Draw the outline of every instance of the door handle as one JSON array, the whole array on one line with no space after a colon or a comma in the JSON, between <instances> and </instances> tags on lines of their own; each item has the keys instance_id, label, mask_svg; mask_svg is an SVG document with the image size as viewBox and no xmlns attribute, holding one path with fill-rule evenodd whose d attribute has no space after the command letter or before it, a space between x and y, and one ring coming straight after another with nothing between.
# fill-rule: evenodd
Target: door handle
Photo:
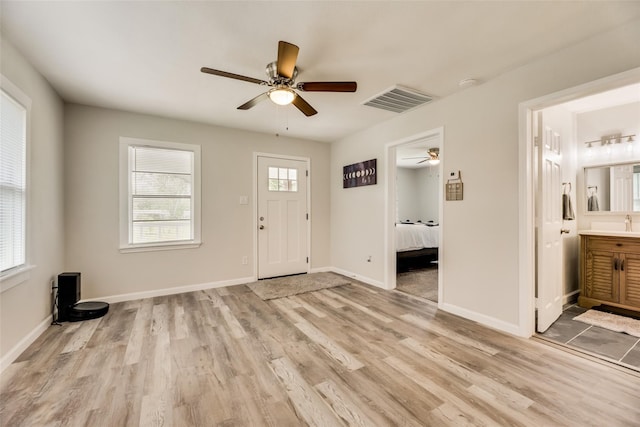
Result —
<instances>
[{"instance_id":1,"label":"door handle","mask_svg":"<svg viewBox=\"0 0 640 427\"><path fill-rule=\"evenodd\" d=\"M614 258L614 270L618 270L618 259L616 258Z\"/></svg>"},{"instance_id":2,"label":"door handle","mask_svg":"<svg viewBox=\"0 0 640 427\"><path fill-rule=\"evenodd\" d=\"M260 225L259 228L261 230L263 230L265 228L264 225Z\"/></svg>"},{"instance_id":3,"label":"door handle","mask_svg":"<svg viewBox=\"0 0 640 427\"><path fill-rule=\"evenodd\" d=\"M561 234L566 234L570 233L570 230L568 229L562 229L560 230Z\"/></svg>"},{"instance_id":4,"label":"door handle","mask_svg":"<svg viewBox=\"0 0 640 427\"><path fill-rule=\"evenodd\" d=\"M623 258L620 262L620 271L624 271L624 260Z\"/></svg>"}]
</instances>

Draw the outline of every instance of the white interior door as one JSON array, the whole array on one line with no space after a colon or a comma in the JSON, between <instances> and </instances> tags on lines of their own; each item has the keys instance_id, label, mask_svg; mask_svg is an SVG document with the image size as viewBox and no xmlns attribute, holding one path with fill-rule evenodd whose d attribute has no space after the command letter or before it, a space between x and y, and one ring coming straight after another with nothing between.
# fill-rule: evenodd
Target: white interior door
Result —
<instances>
[{"instance_id":1,"label":"white interior door","mask_svg":"<svg viewBox=\"0 0 640 427\"><path fill-rule=\"evenodd\" d=\"M562 313L562 219L561 135L553 129L543 123L542 112L537 112L537 135L536 139L538 166L538 180L537 185L538 193L536 209L537 225L537 332L544 332Z\"/></svg>"},{"instance_id":2,"label":"white interior door","mask_svg":"<svg viewBox=\"0 0 640 427\"><path fill-rule=\"evenodd\" d=\"M258 156L257 184L258 244L258 279L308 272L308 234L307 179L307 161L297 160Z\"/></svg>"}]
</instances>

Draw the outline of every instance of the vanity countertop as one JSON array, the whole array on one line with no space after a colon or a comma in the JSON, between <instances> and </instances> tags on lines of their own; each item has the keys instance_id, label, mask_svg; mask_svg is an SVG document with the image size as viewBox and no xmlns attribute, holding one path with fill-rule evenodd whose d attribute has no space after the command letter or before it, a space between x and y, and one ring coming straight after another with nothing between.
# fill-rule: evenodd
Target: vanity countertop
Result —
<instances>
[{"instance_id":1,"label":"vanity countertop","mask_svg":"<svg viewBox=\"0 0 640 427\"><path fill-rule=\"evenodd\" d=\"M604 236L621 237L625 237L640 238L640 232L635 231L631 232L624 231L610 230L595 230L590 229L586 230L579 230L577 234L584 235Z\"/></svg>"}]
</instances>

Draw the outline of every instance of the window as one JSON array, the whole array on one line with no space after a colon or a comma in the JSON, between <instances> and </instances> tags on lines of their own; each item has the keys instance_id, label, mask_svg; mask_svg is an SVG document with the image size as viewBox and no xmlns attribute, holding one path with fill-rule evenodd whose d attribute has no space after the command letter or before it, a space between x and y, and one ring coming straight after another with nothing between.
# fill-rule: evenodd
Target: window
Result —
<instances>
[{"instance_id":1,"label":"window","mask_svg":"<svg viewBox=\"0 0 640 427\"><path fill-rule=\"evenodd\" d=\"M200 204L199 200L200 172L200 146L192 145L127 138L121 138L121 251L138 250L171 249L182 247L194 247L200 245Z\"/></svg>"},{"instance_id":2,"label":"window","mask_svg":"<svg viewBox=\"0 0 640 427\"><path fill-rule=\"evenodd\" d=\"M269 185L268 187L269 191L284 192L297 192L298 190L297 169L293 168L268 167L269 181Z\"/></svg>"},{"instance_id":3,"label":"window","mask_svg":"<svg viewBox=\"0 0 640 427\"><path fill-rule=\"evenodd\" d=\"M30 105L31 101L2 75L2 87L0 92L0 270L3 291L28 279L27 250L27 171L28 125Z\"/></svg>"}]
</instances>

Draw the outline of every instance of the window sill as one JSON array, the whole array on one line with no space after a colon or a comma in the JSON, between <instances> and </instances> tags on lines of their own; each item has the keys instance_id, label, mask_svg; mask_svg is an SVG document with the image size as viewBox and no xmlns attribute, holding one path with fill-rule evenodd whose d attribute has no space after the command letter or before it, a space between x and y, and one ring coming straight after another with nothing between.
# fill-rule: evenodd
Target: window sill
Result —
<instances>
[{"instance_id":1,"label":"window sill","mask_svg":"<svg viewBox=\"0 0 640 427\"><path fill-rule=\"evenodd\" d=\"M8 290L26 281L30 278L30 271L35 268L35 265L27 265L22 267L8 273L0 278L0 293L3 293Z\"/></svg>"},{"instance_id":2,"label":"window sill","mask_svg":"<svg viewBox=\"0 0 640 427\"><path fill-rule=\"evenodd\" d=\"M198 241L192 241L188 242L163 244L133 245L123 246L119 249L120 253L132 253L141 252L162 251L173 250L188 249L192 249L197 248L201 246L202 242Z\"/></svg>"}]
</instances>

